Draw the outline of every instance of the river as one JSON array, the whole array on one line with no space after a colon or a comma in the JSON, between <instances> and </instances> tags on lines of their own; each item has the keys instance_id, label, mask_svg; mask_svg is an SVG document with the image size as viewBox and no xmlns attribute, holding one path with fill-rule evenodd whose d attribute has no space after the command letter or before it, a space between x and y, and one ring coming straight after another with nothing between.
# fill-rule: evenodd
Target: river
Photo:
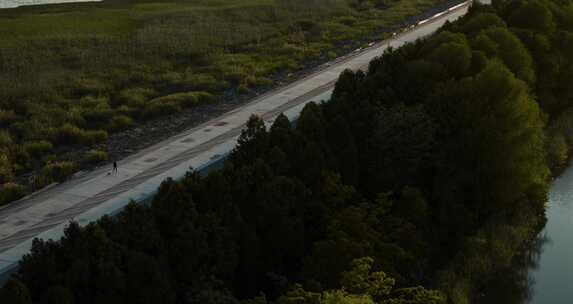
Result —
<instances>
[{"instance_id":1,"label":"river","mask_svg":"<svg viewBox=\"0 0 573 304\"><path fill-rule=\"evenodd\" d=\"M531 246L515 262L512 268L498 275L495 281L488 285L486 294L480 303L497 304L573 304L573 163L569 167L551 185L546 213L547 223Z\"/></svg>"},{"instance_id":2,"label":"river","mask_svg":"<svg viewBox=\"0 0 573 304\"><path fill-rule=\"evenodd\" d=\"M0 0L0 9L11 8L19 7L20 6L32 5L51 4L61 3L80 2L96 2L101 0Z\"/></svg>"},{"instance_id":3,"label":"river","mask_svg":"<svg viewBox=\"0 0 573 304\"><path fill-rule=\"evenodd\" d=\"M554 181L551 188L547 212L548 221L540 235L542 242L537 263L530 269L531 287L531 298L529 303L536 304L548 304L573 303L573 232L573 188L573 166L570 166L561 176Z\"/></svg>"}]
</instances>

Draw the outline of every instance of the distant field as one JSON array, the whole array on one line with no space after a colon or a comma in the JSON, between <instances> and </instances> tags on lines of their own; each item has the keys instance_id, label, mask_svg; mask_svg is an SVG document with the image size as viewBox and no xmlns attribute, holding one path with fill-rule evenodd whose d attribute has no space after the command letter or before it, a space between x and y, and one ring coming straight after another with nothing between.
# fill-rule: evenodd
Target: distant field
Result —
<instances>
[{"instance_id":1,"label":"distant field","mask_svg":"<svg viewBox=\"0 0 573 304\"><path fill-rule=\"evenodd\" d=\"M402 0L396 1L374 0L200 0L172 2L116 2L65 4L0 10L0 145L0 184L10 183L11 187L0 190L0 205L28 191L64 177L83 166L105 160L107 151L90 151L73 159L62 159L60 151L93 145L106 140L109 134L130 128L148 119L180 111L198 104L232 98L273 84L279 76L304 68L308 63L331 59L351 51L354 46L347 41L369 41L386 36L383 30L442 1L438 0ZM30 172L35 173L25 180L17 177Z\"/></svg>"}]
</instances>

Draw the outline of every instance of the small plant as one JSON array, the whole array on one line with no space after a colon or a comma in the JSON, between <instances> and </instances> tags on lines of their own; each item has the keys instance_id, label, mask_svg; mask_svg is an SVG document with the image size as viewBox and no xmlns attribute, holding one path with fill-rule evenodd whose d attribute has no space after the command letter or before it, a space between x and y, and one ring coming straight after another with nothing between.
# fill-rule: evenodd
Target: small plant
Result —
<instances>
[{"instance_id":1,"label":"small plant","mask_svg":"<svg viewBox=\"0 0 573 304\"><path fill-rule=\"evenodd\" d=\"M82 135L82 142L89 145L105 141L108 139L108 133L104 130L95 130L93 131L84 131Z\"/></svg>"},{"instance_id":2,"label":"small plant","mask_svg":"<svg viewBox=\"0 0 573 304\"><path fill-rule=\"evenodd\" d=\"M124 115L118 115L113 117L109 125L108 124L108 129L111 131L119 131L127 129L134 125L134 123L133 119L128 116Z\"/></svg>"},{"instance_id":3,"label":"small plant","mask_svg":"<svg viewBox=\"0 0 573 304\"><path fill-rule=\"evenodd\" d=\"M104 151L100 150L89 150L85 155L83 159L84 162L88 164L97 164L108 160L108 153Z\"/></svg>"},{"instance_id":4,"label":"small plant","mask_svg":"<svg viewBox=\"0 0 573 304\"><path fill-rule=\"evenodd\" d=\"M70 161L57 161L53 162L50 162L46 164L42 170L42 174L46 179L48 181L56 181L61 182L65 180L74 173L76 167L74 163Z\"/></svg>"},{"instance_id":5,"label":"small plant","mask_svg":"<svg viewBox=\"0 0 573 304\"><path fill-rule=\"evenodd\" d=\"M25 187L16 183L5 183L4 185L0 186L0 206L11 202L19 199L26 195L26 191Z\"/></svg>"}]
</instances>

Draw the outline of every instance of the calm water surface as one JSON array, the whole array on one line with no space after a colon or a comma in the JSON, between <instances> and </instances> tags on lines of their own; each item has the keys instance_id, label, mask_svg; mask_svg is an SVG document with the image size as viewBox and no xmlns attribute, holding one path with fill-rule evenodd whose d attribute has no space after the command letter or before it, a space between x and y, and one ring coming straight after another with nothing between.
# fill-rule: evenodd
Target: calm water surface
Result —
<instances>
[{"instance_id":1,"label":"calm water surface","mask_svg":"<svg viewBox=\"0 0 573 304\"><path fill-rule=\"evenodd\" d=\"M59 3L82 2L96 2L101 0L0 0L0 9L7 8L12 8L20 6L29 5L52 4Z\"/></svg>"},{"instance_id":2,"label":"calm water surface","mask_svg":"<svg viewBox=\"0 0 573 304\"><path fill-rule=\"evenodd\" d=\"M546 304L573 303L573 166L570 166L552 185L547 213L548 221L540 236L546 238L541 248L536 267L530 268L531 288L531 298L529 303L536 304Z\"/></svg>"}]
</instances>

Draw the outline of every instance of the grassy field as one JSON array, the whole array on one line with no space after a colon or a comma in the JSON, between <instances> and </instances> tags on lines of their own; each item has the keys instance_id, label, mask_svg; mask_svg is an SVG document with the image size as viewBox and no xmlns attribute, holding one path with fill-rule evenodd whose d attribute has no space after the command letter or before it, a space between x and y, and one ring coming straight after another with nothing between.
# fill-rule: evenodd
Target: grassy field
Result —
<instances>
[{"instance_id":1,"label":"grassy field","mask_svg":"<svg viewBox=\"0 0 573 304\"><path fill-rule=\"evenodd\" d=\"M106 151L91 151L84 161L60 159L61 151L92 145L106 140L109 134L131 128L147 119L169 114L205 102L221 102L273 84L278 76L303 69L310 62L331 59L351 51L350 40L381 39L385 34L383 30L442 1L438 0L403 0L395 1L373 0L200 0L175 2L115 2L67 4L0 10L0 184L8 184L0 192L0 204L12 200L23 193L43 186L93 161L93 155L104 155Z\"/></svg>"}]
</instances>

